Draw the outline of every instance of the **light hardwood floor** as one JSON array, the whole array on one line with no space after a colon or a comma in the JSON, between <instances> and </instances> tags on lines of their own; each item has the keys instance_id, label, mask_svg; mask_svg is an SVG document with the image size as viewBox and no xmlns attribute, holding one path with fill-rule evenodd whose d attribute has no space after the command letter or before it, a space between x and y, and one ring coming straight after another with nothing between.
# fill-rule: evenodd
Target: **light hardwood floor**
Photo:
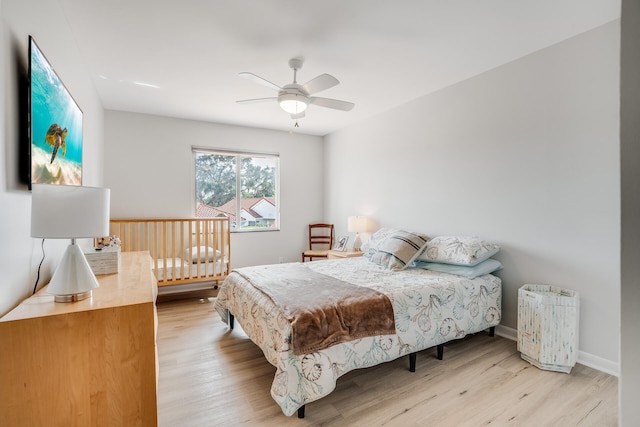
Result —
<instances>
[{"instance_id":1,"label":"light hardwood floor","mask_svg":"<svg viewBox=\"0 0 640 427\"><path fill-rule=\"evenodd\" d=\"M539 370L520 358L515 342L498 336L474 335L445 346L444 361L435 359L435 348L418 353L416 373L408 372L408 356L371 368L353 371L339 379L336 390L321 400L307 404L305 419L285 416L269 394L275 368L267 362L262 353L238 327L230 331L213 308L214 298L183 299L158 303L159 390L158 395L159 425L164 427L213 426L469 426L616 426L618 417L617 378L579 364L568 374Z\"/></svg>"}]
</instances>

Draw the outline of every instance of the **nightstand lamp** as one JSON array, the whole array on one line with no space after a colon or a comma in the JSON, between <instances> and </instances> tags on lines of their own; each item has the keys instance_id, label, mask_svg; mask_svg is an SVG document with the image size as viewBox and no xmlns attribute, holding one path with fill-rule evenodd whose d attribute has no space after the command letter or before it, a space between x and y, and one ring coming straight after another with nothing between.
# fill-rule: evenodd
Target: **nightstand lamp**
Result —
<instances>
[{"instance_id":1,"label":"nightstand lamp","mask_svg":"<svg viewBox=\"0 0 640 427\"><path fill-rule=\"evenodd\" d=\"M110 190L103 188L41 184L34 184L32 188L31 237L55 239L70 239L71 243L67 248L47 288L47 292L54 295L55 302L70 302L82 300L91 297L92 290L100 286L81 249L76 243L76 238L92 238L109 235Z\"/></svg>"},{"instance_id":2,"label":"nightstand lamp","mask_svg":"<svg viewBox=\"0 0 640 427\"><path fill-rule=\"evenodd\" d=\"M348 232L355 232L356 234L353 246L353 251L360 251L361 242L359 237L359 233L367 231L367 217L363 216L348 216Z\"/></svg>"}]
</instances>

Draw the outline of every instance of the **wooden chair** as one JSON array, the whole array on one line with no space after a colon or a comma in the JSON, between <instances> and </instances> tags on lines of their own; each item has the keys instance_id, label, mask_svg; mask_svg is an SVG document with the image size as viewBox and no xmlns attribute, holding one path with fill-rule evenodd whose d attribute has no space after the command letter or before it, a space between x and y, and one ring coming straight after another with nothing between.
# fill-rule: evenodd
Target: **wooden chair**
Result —
<instances>
[{"instance_id":1,"label":"wooden chair","mask_svg":"<svg viewBox=\"0 0 640 427\"><path fill-rule=\"evenodd\" d=\"M330 224L319 223L317 224L309 224L309 250L304 251L302 254L302 262L304 262L307 257L312 261L315 258L327 258L328 252L333 247L334 225Z\"/></svg>"}]
</instances>

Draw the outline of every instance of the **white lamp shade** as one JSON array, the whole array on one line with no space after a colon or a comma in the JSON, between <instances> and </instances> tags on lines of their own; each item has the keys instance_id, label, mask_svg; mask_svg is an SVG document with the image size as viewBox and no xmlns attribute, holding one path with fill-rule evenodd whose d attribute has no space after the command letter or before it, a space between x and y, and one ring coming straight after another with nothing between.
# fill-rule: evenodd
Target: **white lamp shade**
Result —
<instances>
[{"instance_id":1,"label":"white lamp shade","mask_svg":"<svg viewBox=\"0 0 640 427\"><path fill-rule=\"evenodd\" d=\"M367 217L363 216L348 216L348 232L353 232L358 233L367 231Z\"/></svg>"},{"instance_id":2,"label":"white lamp shade","mask_svg":"<svg viewBox=\"0 0 640 427\"><path fill-rule=\"evenodd\" d=\"M54 295L57 302L71 302L87 298L91 295L91 291L99 286L96 278L79 246L75 244L75 238L90 238L107 236L109 232L110 190L103 188L41 184L33 184L32 190L31 237L56 239L71 239L72 243L67 248L48 285L47 292Z\"/></svg>"},{"instance_id":3,"label":"white lamp shade","mask_svg":"<svg viewBox=\"0 0 640 427\"><path fill-rule=\"evenodd\" d=\"M32 189L31 236L45 238L90 238L107 236L109 232L110 190L105 188L54 185L46 184L33 184Z\"/></svg>"}]
</instances>

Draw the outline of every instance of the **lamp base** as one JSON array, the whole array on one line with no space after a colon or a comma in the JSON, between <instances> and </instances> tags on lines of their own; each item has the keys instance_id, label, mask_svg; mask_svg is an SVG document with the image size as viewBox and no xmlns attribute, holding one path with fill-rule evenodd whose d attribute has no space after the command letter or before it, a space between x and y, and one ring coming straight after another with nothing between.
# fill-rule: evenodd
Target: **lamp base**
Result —
<instances>
[{"instance_id":1,"label":"lamp base","mask_svg":"<svg viewBox=\"0 0 640 427\"><path fill-rule=\"evenodd\" d=\"M353 245L353 250L356 251L360 251L361 249L361 242L358 231L356 233Z\"/></svg>"},{"instance_id":2,"label":"lamp base","mask_svg":"<svg viewBox=\"0 0 640 427\"><path fill-rule=\"evenodd\" d=\"M62 303L75 302L83 300L91 297L92 295L92 290L76 294L68 295L54 295L54 301L58 303Z\"/></svg>"},{"instance_id":3,"label":"lamp base","mask_svg":"<svg viewBox=\"0 0 640 427\"><path fill-rule=\"evenodd\" d=\"M68 245L67 249L62 258L47 287L47 293L54 295L55 302L71 302L83 300L91 296L91 290L99 287L99 284L82 251L73 239L72 244Z\"/></svg>"}]
</instances>

